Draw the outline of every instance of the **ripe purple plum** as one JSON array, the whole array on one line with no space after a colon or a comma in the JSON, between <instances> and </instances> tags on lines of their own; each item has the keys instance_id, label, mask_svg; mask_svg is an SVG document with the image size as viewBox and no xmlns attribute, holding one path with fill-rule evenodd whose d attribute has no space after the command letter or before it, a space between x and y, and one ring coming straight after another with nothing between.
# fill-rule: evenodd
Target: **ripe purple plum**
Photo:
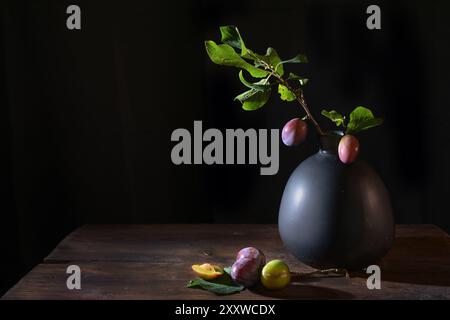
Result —
<instances>
[{"instance_id":1,"label":"ripe purple plum","mask_svg":"<svg viewBox=\"0 0 450 320\"><path fill-rule=\"evenodd\" d=\"M294 118L286 123L282 130L282 139L283 143L287 146L294 146L299 144L305 140L308 130L306 122L298 118Z\"/></svg>"},{"instance_id":2,"label":"ripe purple plum","mask_svg":"<svg viewBox=\"0 0 450 320\"><path fill-rule=\"evenodd\" d=\"M357 157L359 153L359 142L357 138L352 135L348 134L342 137L339 143L338 150L339 158L343 163L348 164L353 162Z\"/></svg>"},{"instance_id":3,"label":"ripe purple plum","mask_svg":"<svg viewBox=\"0 0 450 320\"><path fill-rule=\"evenodd\" d=\"M238 260L242 258L247 258L256 260L256 263L263 266L265 265L266 259L264 253L260 250L256 248L252 247L247 247L240 250L237 255L236 260Z\"/></svg>"},{"instance_id":4,"label":"ripe purple plum","mask_svg":"<svg viewBox=\"0 0 450 320\"><path fill-rule=\"evenodd\" d=\"M251 287L258 283L260 279L260 274L262 267L257 261L258 260L243 257L235 261L232 267L231 272L231 276L233 280L245 287Z\"/></svg>"}]
</instances>

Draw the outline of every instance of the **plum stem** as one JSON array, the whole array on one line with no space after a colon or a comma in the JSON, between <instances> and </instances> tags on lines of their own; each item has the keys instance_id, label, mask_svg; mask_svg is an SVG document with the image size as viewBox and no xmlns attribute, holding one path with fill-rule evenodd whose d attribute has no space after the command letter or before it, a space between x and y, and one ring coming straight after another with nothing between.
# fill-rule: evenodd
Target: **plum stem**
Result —
<instances>
[{"instance_id":1,"label":"plum stem","mask_svg":"<svg viewBox=\"0 0 450 320\"><path fill-rule=\"evenodd\" d=\"M344 276L347 278L349 278L349 274L347 270L346 269L336 268L333 268L329 269L320 269L309 272L292 272L292 274L300 276L311 276L319 274L321 275L330 276L330 274L334 274L340 276Z\"/></svg>"}]
</instances>

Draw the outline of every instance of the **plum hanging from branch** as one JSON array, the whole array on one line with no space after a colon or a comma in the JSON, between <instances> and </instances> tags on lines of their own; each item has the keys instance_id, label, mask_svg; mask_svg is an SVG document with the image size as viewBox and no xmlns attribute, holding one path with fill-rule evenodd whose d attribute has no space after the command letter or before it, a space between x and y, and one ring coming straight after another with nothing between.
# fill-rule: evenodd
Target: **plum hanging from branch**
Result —
<instances>
[{"instance_id":1,"label":"plum hanging from branch","mask_svg":"<svg viewBox=\"0 0 450 320\"><path fill-rule=\"evenodd\" d=\"M296 118L289 121L284 127L282 133L282 140L287 146L297 145L306 139L307 129L305 121L310 121L320 137L325 134L313 115L305 99L303 89L309 80L292 72L286 74L285 65L290 64L299 64L308 63L308 58L304 55L300 54L290 59L282 60L274 48L268 47L265 54L258 54L247 47L237 27L233 26L220 26L222 44L218 44L211 40L205 41L205 48L210 59L216 64L234 67L239 69L239 79L247 90L234 98L241 103L244 110L249 111L258 110L268 102L274 87L276 87L281 100L289 102L294 101L300 105L305 113L302 119ZM321 114L332 121L338 128L342 127L346 134L353 134L382 124L383 120L375 117L368 108L358 106L350 113L348 122L346 117L334 110L328 111L322 110ZM342 143L342 156L341 161L348 164L355 159L359 151L359 143L355 136L343 136L347 138ZM245 70L254 80L249 82L244 75Z\"/></svg>"}]
</instances>

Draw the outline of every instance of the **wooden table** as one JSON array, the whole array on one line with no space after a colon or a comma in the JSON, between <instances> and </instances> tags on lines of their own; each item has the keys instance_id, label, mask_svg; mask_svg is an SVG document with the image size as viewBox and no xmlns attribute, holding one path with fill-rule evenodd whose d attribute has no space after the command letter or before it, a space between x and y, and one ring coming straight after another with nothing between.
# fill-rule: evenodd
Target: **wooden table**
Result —
<instances>
[{"instance_id":1,"label":"wooden table","mask_svg":"<svg viewBox=\"0 0 450 320\"><path fill-rule=\"evenodd\" d=\"M340 277L307 277L297 279L285 289L271 292L259 287L229 296L218 296L202 290L185 288L188 280L194 278L190 266L195 263L212 262L223 265L230 265L239 249L245 246L253 246L261 248L269 259L279 258L285 260L294 272L305 272L311 270L285 251L279 238L276 225L222 225L197 224L193 225L85 225L67 236L42 263L38 265L5 294L4 299L274 299L450 299L450 237L437 227L430 225L398 225L395 245L381 263L381 290L368 290L366 284L367 275L363 272L350 273L350 278ZM66 286L66 267L73 264L81 268L81 290L68 290Z\"/></svg>"}]
</instances>

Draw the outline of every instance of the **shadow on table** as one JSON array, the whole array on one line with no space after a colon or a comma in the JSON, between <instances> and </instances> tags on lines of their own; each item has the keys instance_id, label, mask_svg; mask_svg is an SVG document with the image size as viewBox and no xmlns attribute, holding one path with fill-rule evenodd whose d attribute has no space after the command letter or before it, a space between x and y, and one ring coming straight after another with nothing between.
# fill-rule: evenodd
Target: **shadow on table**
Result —
<instances>
[{"instance_id":1,"label":"shadow on table","mask_svg":"<svg viewBox=\"0 0 450 320\"><path fill-rule=\"evenodd\" d=\"M429 238L425 240L420 237L397 238L395 244L386 257L378 263L381 269L381 280L384 281L422 285L445 286L450 286L450 251L449 247L450 241L448 238ZM362 271L358 272L351 272L351 277L355 277L367 279L369 275Z\"/></svg>"},{"instance_id":2,"label":"shadow on table","mask_svg":"<svg viewBox=\"0 0 450 320\"><path fill-rule=\"evenodd\" d=\"M383 267L381 267L381 281L383 281L421 285L438 286L450 287L450 272L445 273L441 272L434 272L429 268L422 269L418 268L411 271L411 267L407 269L397 269L395 270L391 269L383 271ZM351 275L352 278L361 278L365 280L370 276L364 272L352 272Z\"/></svg>"},{"instance_id":3,"label":"shadow on table","mask_svg":"<svg viewBox=\"0 0 450 320\"><path fill-rule=\"evenodd\" d=\"M313 279L306 278L306 279L302 277L300 281L299 276L293 275L290 284L286 287L279 291L275 290L269 290L265 288L260 284L250 290L254 293L262 296L281 299L350 299L354 296L347 292L335 289L316 286L308 285L309 280L317 282L317 278Z\"/></svg>"}]
</instances>

